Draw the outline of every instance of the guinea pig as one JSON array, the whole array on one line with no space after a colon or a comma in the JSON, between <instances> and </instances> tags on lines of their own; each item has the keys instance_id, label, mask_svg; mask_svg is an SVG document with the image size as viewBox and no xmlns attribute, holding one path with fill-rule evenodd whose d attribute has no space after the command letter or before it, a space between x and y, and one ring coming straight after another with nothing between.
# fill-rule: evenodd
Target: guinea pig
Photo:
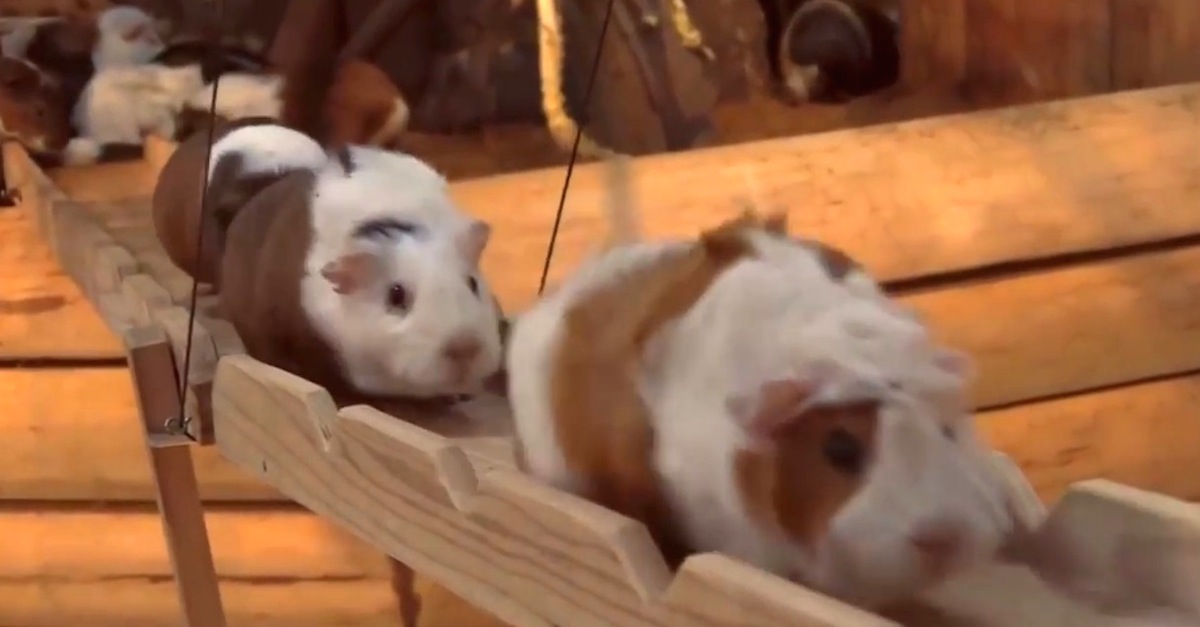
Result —
<instances>
[{"instance_id":1,"label":"guinea pig","mask_svg":"<svg viewBox=\"0 0 1200 627\"><path fill-rule=\"evenodd\" d=\"M97 17L98 40L92 54L93 66L97 71L115 66L132 65L139 65L147 63L164 48L164 44L157 30L157 26L151 16L139 8L126 5L117 5L100 12Z\"/></svg>"},{"instance_id":2,"label":"guinea pig","mask_svg":"<svg viewBox=\"0 0 1200 627\"><path fill-rule=\"evenodd\" d=\"M358 59L349 59L338 65L334 81L327 94L324 110L329 136L327 140L330 145L361 144L376 146L391 146L407 126L410 112L406 101L388 75L371 63Z\"/></svg>"},{"instance_id":3,"label":"guinea pig","mask_svg":"<svg viewBox=\"0 0 1200 627\"><path fill-rule=\"evenodd\" d=\"M0 129L4 136L14 138L31 151L40 152L55 152L65 147L71 136L69 109L58 86L47 78L37 67L25 60L0 57Z\"/></svg>"},{"instance_id":4,"label":"guinea pig","mask_svg":"<svg viewBox=\"0 0 1200 627\"><path fill-rule=\"evenodd\" d=\"M880 90L896 82L900 73L898 30L898 17L893 14L890 0L805 0L797 5L785 22L779 41L776 63L782 76L782 87L785 98L795 103L812 102L839 103Z\"/></svg>"},{"instance_id":5,"label":"guinea pig","mask_svg":"<svg viewBox=\"0 0 1200 627\"><path fill-rule=\"evenodd\" d=\"M461 212L451 200L445 178L414 156L354 145L340 149L316 172L293 172L259 193L238 212L230 227L222 261L220 304L223 314L237 329L251 356L318 383L338 396L431 398L480 392L486 379L501 368L500 314L478 265L490 234L490 226Z\"/></svg>"},{"instance_id":6,"label":"guinea pig","mask_svg":"<svg viewBox=\"0 0 1200 627\"><path fill-rule=\"evenodd\" d=\"M616 246L591 259L554 291L514 321L508 338L507 373L521 467L535 478L644 522L673 568L692 552L719 551L858 605L870 607L909 597L961 567L994 556L1016 523L1010 492L976 433L966 395L972 367L966 355L933 342L925 325L887 298L836 253L788 237L784 220L743 217L705 232L695 241L639 242Z\"/></svg>"},{"instance_id":7,"label":"guinea pig","mask_svg":"<svg viewBox=\"0 0 1200 627\"><path fill-rule=\"evenodd\" d=\"M212 284L219 289L220 260L224 237L237 211L257 193L286 174L296 170L311 170L321 167L327 159L323 149L312 139L298 132L279 125L267 118L248 118L215 127L206 181L205 168L209 138L207 133L197 133L181 143L166 162L156 182L151 209L157 235L171 261L198 281ZM200 190L207 184L207 209L202 210Z\"/></svg>"}]
</instances>

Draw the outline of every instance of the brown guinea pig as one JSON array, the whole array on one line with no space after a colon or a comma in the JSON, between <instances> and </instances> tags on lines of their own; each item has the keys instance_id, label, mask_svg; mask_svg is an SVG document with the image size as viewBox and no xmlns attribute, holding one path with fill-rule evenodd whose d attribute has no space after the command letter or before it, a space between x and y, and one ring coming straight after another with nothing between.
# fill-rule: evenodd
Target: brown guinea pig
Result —
<instances>
[{"instance_id":1,"label":"brown guinea pig","mask_svg":"<svg viewBox=\"0 0 1200 627\"><path fill-rule=\"evenodd\" d=\"M808 102L837 103L878 91L894 83L899 77L898 23L885 5L888 0L806 0L797 6L787 18L780 36L776 60L782 80L781 87L786 98L797 103Z\"/></svg>"},{"instance_id":2,"label":"brown guinea pig","mask_svg":"<svg viewBox=\"0 0 1200 627\"><path fill-rule=\"evenodd\" d=\"M0 57L0 122L4 136L16 139L30 150L38 152L56 152L65 147L71 136L68 108L60 88L34 65L24 60Z\"/></svg>"},{"instance_id":3,"label":"brown guinea pig","mask_svg":"<svg viewBox=\"0 0 1200 627\"><path fill-rule=\"evenodd\" d=\"M298 132L281 126L270 118L245 118L231 123L219 123L214 132L207 182L208 187L207 208L201 208L201 193L205 185L205 161L209 136L206 132L196 133L180 144L164 166L157 181L152 200L152 213L156 232L171 261L198 281L217 285L225 234L235 214L256 193L288 172L319 167L325 160L324 151L312 139Z\"/></svg>"},{"instance_id":4,"label":"brown guinea pig","mask_svg":"<svg viewBox=\"0 0 1200 627\"><path fill-rule=\"evenodd\" d=\"M409 119L409 106L387 74L371 63L358 59L349 59L338 65L334 81L326 97L324 108L328 133L327 144L334 146L353 144L380 146L390 146L406 127Z\"/></svg>"}]
</instances>

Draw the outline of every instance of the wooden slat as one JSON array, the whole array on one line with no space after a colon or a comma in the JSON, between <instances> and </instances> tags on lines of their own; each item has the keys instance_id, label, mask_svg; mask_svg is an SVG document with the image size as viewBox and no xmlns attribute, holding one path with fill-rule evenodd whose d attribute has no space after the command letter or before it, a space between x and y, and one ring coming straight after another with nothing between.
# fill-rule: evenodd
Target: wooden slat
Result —
<instances>
[{"instance_id":1,"label":"wooden slat","mask_svg":"<svg viewBox=\"0 0 1200 627\"><path fill-rule=\"evenodd\" d=\"M975 356L981 375L975 394L977 406L989 407L1200 369L1200 245L1173 251L1151 253L1047 271L1028 272L1011 278L972 285L956 285L925 293L913 294L903 299L925 314L935 334Z\"/></svg>"},{"instance_id":2,"label":"wooden slat","mask_svg":"<svg viewBox=\"0 0 1200 627\"><path fill-rule=\"evenodd\" d=\"M1190 0L1110 0L1113 13L1113 23L1120 26L1115 29L1112 56L1115 89L1133 89L1200 80L1200 3Z\"/></svg>"},{"instance_id":3,"label":"wooden slat","mask_svg":"<svg viewBox=\"0 0 1200 627\"><path fill-rule=\"evenodd\" d=\"M163 539L160 518L152 503L136 511L106 511L95 508L38 510L36 502L17 510L5 510L0 517L0 581L39 579L58 581L170 577L172 573ZM258 508L244 509L226 507L208 511L205 517L217 572L224 579L248 581L387 579L390 571L382 554L317 516L303 510Z\"/></svg>"},{"instance_id":4,"label":"wooden slat","mask_svg":"<svg viewBox=\"0 0 1200 627\"><path fill-rule=\"evenodd\" d=\"M60 583L39 581L23 582L0 582L0 624L27 627L61 627L65 625L85 625L89 627L161 627L181 624L174 582L156 578L152 580L145 579ZM388 582L381 580L343 582L334 580L270 584L222 581L222 597L229 623L238 627L295 627L300 626L341 627L397 627L399 620L394 597ZM507 627L503 623L445 593L429 594L429 583L419 583L418 590L423 596L422 627Z\"/></svg>"},{"instance_id":5,"label":"wooden slat","mask_svg":"<svg viewBox=\"0 0 1200 627\"><path fill-rule=\"evenodd\" d=\"M137 160L57 169L48 173L52 181L70 198L79 202L112 201L138 197L147 197L152 194L157 174L145 161Z\"/></svg>"},{"instance_id":6,"label":"wooden slat","mask_svg":"<svg viewBox=\"0 0 1200 627\"><path fill-rule=\"evenodd\" d=\"M981 431L992 444L1009 455L1025 474L1043 501L1056 501L1071 483L1094 478L1105 478L1138 488L1200 503L1200 474L1196 454L1200 433L1200 376L1189 376L982 413L979 418Z\"/></svg>"},{"instance_id":7,"label":"wooden slat","mask_svg":"<svg viewBox=\"0 0 1200 627\"><path fill-rule=\"evenodd\" d=\"M125 368L94 368L88 369L0 370L0 441L4 442L4 454L0 456L0 499L108 500L153 500L154 495L129 374ZM205 447L195 450L195 461L202 497L209 500L279 500L279 493L222 460L215 448Z\"/></svg>"},{"instance_id":8,"label":"wooden slat","mask_svg":"<svg viewBox=\"0 0 1200 627\"><path fill-rule=\"evenodd\" d=\"M793 231L842 247L882 278L896 279L1075 251L1101 249L1200 232L1200 212L1194 211L1200 192L1200 162L1195 158L1196 136L1200 136L1200 85L1190 85L822 134L642 158L634 161L634 185L648 237L689 235L735 215L753 191L748 177L754 177L762 205L788 208ZM495 229L483 266L506 308L520 310L534 299L563 181L562 168L460 182L452 186L455 197L471 212L492 222ZM603 165L583 165L574 170L552 266L551 280L559 280L605 237Z\"/></svg>"},{"instance_id":9,"label":"wooden slat","mask_svg":"<svg viewBox=\"0 0 1200 627\"><path fill-rule=\"evenodd\" d=\"M87 301L73 281L60 270L49 247L37 232L33 209L29 207L0 209L0 267L0 361L39 358L119 358L122 354L118 341Z\"/></svg>"}]
</instances>

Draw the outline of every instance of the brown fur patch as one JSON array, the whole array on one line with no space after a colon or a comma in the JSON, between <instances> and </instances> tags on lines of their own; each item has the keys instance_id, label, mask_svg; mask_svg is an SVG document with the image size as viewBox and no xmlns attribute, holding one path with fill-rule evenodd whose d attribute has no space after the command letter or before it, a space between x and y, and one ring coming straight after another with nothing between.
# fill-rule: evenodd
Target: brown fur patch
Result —
<instances>
[{"instance_id":1,"label":"brown fur patch","mask_svg":"<svg viewBox=\"0 0 1200 627\"><path fill-rule=\"evenodd\" d=\"M233 325L245 343L248 354L259 360L319 384L328 389L335 399L353 396L353 390L343 374L334 351L320 338L301 308L300 285L306 273L305 261L313 236L308 202L315 181L313 173L300 171L289 174L254 197L241 211L229 229L222 265L220 304L222 313Z\"/></svg>"},{"instance_id":2,"label":"brown fur patch","mask_svg":"<svg viewBox=\"0 0 1200 627\"><path fill-rule=\"evenodd\" d=\"M236 198L221 198L220 193L210 200L210 211L202 212L200 193L204 184L204 165L208 144L207 133L195 134L180 145L167 161L159 175L154 191L151 210L157 236L171 261L198 281L217 284L224 233L236 209L228 205ZM214 129L214 143L236 128L271 122L264 118L246 118ZM219 165L213 171L214 190L218 189L218 181L229 176ZM199 233L203 228L204 236L201 243Z\"/></svg>"},{"instance_id":3,"label":"brown fur patch","mask_svg":"<svg viewBox=\"0 0 1200 627\"><path fill-rule=\"evenodd\" d=\"M56 151L62 149L70 139L69 110L60 86L47 79L41 71L26 61L0 57L0 119L6 132L14 136L25 146L34 148L40 138L46 151Z\"/></svg>"},{"instance_id":4,"label":"brown fur patch","mask_svg":"<svg viewBox=\"0 0 1200 627\"><path fill-rule=\"evenodd\" d=\"M645 523L671 566L677 568L689 551L664 496L653 462L654 437L647 411L635 388L633 378L648 340L669 321L687 312L721 274L739 259L754 254L742 235L753 219L737 219L703 234L696 244L680 254L671 255L598 290L573 305L565 315L566 335L555 357L551 397L560 447L572 471L588 484L587 498Z\"/></svg>"},{"instance_id":5,"label":"brown fur patch","mask_svg":"<svg viewBox=\"0 0 1200 627\"><path fill-rule=\"evenodd\" d=\"M739 487L750 512L760 523L771 526L802 542L811 543L826 531L830 519L861 486L861 476L849 475L833 467L826 459L823 448L829 434L836 429L844 430L861 443L869 460L874 448L877 423L877 410L874 404L865 403L860 405L810 410L802 418L792 422L776 436L773 451L740 450L735 460L735 470Z\"/></svg>"},{"instance_id":6,"label":"brown fur patch","mask_svg":"<svg viewBox=\"0 0 1200 627\"><path fill-rule=\"evenodd\" d=\"M325 114L330 135L329 145L356 144L365 144L384 127L402 95L388 76L374 64L358 59L350 59L340 64L325 105ZM385 144L393 138L383 138Z\"/></svg>"},{"instance_id":7,"label":"brown fur patch","mask_svg":"<svg viewBox=\"0 0 1200 627\"><path fill-rule=\"evenodd\" d=\"M815 240L799 240L800 244L809 248L817 254L819 260L830 277L836 281L843 281L851 272L862 271L861 265L843 251Z\"/></svg>"}]
</instances>

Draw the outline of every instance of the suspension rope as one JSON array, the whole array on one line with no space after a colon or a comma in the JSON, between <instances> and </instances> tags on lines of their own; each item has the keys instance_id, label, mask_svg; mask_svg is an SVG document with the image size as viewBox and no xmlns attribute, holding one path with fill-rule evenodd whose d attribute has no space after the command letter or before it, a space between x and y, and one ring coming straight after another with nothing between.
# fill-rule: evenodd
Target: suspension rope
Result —
<instances>
[{"instance_id":1,"label":"suspension rope","mask_svg":"<svg viewBox=\"0 0 1200 627\"><path fill-rule=\"evenodd\" d=\"M582 127L574 123L565 113L561 88L561 66L546 63L552 51L547 38L547 33L557 34L562 32L554 7L555 0L539 0L539 12L543 22L550 18L542 8L554 14L553 32L545 22L539 25L543 35L540 43L542 64L543 103L549 113L549 102L555 102L559 105L556 109L564 114L552 119L548 114L551 132L555 134L556 126L553 119L558 119L560 126L556 128L561 132L574 127L574 138L547 250L539 284L538 295L542 295L545 289L574 167L585 138ZM588 107L599 70L601 57L606 41L606 37L616 0L608 0L606 10L583 99L583 108ZM613 157L615 153L587 139L586 144L591 152ZM557 47L561 53L561 39L556 37ZM555 94L558 100L551 100Z\"/></svg>"},{"instance_id":2,"label":"suspension rope","mask_svg":"<svg viewBox=\"0 0 1200 627\"><path fill-rule=\"evenodd\" d=\"M187 430L192 419L186 415L186 402L189 380L196 318L199 281L193 278L191 288L184 361L180 376L178 393L179 397L180 416L171 418L164 427L168 432L197 440ZM200 209L197 227L196 250L196 258L200 257L205 231L203 227L205 218L209 210L208 203L208 187L209 172L216 125L216 107L220 77L220 73L215 73L212 85L203 172L203 181L200 192ZM224 2L217 0L213 3L215 13L212 32L207 33L208 43L205 62L216 68L221 54L219 33L222 22Z\"/></svg>"}]
</instances>

